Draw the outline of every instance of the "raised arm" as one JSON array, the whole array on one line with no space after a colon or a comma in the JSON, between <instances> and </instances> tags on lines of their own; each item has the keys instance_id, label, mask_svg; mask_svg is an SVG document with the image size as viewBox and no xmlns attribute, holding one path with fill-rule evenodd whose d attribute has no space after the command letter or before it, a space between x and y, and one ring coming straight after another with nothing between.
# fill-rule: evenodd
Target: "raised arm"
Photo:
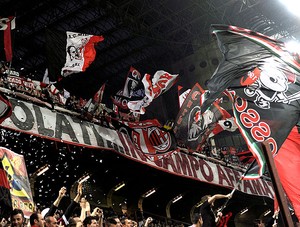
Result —
<instances>
[{"instance_id":1,"label":"raised arm","mask_svg":"<svg viewBox=\"0 0 300 227\"><path fill-rule=\"evenodd\" d=\"M79 201L82 195L82 184L79 183L77 189L77 194L74 199L74 202L79 203Z\"/></svg>"},{"instance_id":2,"label":"raised arm","mask_svg":"<svg viewBox=\"0 0 300 227\"><path fill-rule=\"evenodd\" d=\"M232 195L230 194L232 193L230 193L226 195L220 194L216 194L208 198L208 202L209 204L213 204L215 201L216 200L226 198L230 199Z\"/></svg>"},{"instance_id":3,"label":"raised arm","mask_svg":"<svg viewBox=\"0 0 300 227\"><path fill-rule=\"evenodd\" d=\"M77 190L77 194L74 199L69 205L66 210L63 216L63 217L65 224L68 224L68 220L71 216L71 215L75 208L78 204L82 194L82 184L78 184Z\"/></svg>"},{"instance_id":4,"label":"raised arm","mask_svg":"<svg viewBox=\"0 0 300 227\"><path fill-rule=\"evenodd\" d=\"M98 207L96 207L91 214L91 216L98 216L99 218L98 223L99 227L103 227L103 218L104 220L103 210Z\"/></svg>"},{"instance_id":5,"label":"raised arm","mask_svg":"<svg viewBox=\"0 0 300 227\"><path fill-rule=\"evenodd\" d=\"M66 187L62 187L59 191L57 199L54 201L49 210L46 214L45 217L49 216L53 216L55 213L55 212L57 209L62 198L65 196L66 192Z\"/></svg>"},{"instance_id":6,"label":"raised arm","mask_svg":"<svg viewBox=\"0 0 300 227\"><path fill-rule=\"evenodd\" d=\"M66 193L66 187L62 187L60 190L57 198L53 203L54 206L58 207L61 200L65 195Z\"/></svg>"},{"instance_id":7,"label":"raised arm","mask_svg":"<svg viewBox=\"0 0 300 227\"><path fill-rule=\"evenodd\" d=\"M144 227L148 227L149 224L153 221L152 217L148 217L145 222Z\"/></svg>"}]
</instances>

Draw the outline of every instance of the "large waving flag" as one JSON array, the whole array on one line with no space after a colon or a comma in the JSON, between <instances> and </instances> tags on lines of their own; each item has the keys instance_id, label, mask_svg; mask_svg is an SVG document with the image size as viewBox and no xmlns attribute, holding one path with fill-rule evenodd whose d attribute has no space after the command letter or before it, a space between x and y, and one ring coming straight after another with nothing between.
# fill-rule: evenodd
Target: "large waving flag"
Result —
<instances>
[{"instance_id":1,"label":"large waving flag","mask_svg":"<svg viewBox=\"0 0 300 227\"><path fill-rule=\"evenodd\" d=\"M219 120L223 119L223 114L222 109L216 102L209 110L205 112L205 114L201 115L201 95L205 92L197 82L189 93L182 105L180 110L176 118L174 128L174 132L179 146L185 146L189 149L194 150L199 149L209 136Z\"/></svg>"},{"instance_id":2,"label":"large waving flag","mask_svg":"<svg viewBox=\"0 0 300 227\"><path fill-rule=\"evenodd\" d=\"M1 17L0 15L0 60L8 61L12 61L13 52L12 49L12 45L11 30L15 29L15 17L11 16L7 17Z\"/></svg>"},{"instance_id":3,"label":"large waving flag","mask_svg":"<svg viewBox=\"0 0 300 227\"><path fill-rule=\"evenodd\" d=\"M132 101L128 102L128 107L131 111L143 114L145 113L145 108L150 105L153 100L168 90L175 84L177 80L178 74L174 75L170 74L169 73L162 70L158 70L154 75L152 79L151 80L151 75L147 74L143 77L142 82L144 85L145 92L145 96L141 99L136 101Z\"/></svg>"},{"instance_id":4,"label":"large waving flag","mask_svg":"<svg viewBox=\"0 0 300 227\"><path fill-rule=\"evenodd\" d=\"M276 155L281 145L287 137L292 128L295 126L299 119L300 107L298 100L300 99L300 90L299 79L300 65L290 53L286 51L284 43L277 41L258 33L245 29L224 25L212 25L213 33L217 38L219 46L224 56L219 66L207 84L209 92L204 95L205 100L202 106L204 112L216 98L226 89L233 91L228 93L233 102L233 108L236 122L250 150L257 161L259 167L256 173L249 171L251 174L247 175L245 179L257 178L263 174L265 169L265 158L260 147L261 142L266 141L270 144L273 154Z\"/></svg>"},{"instance_id":5,"label":"large waving flag","mask_svg":"<svg viewBox=\"0 0 300 227\"><path fill-rule=\"evenodd\" d=\"M47 48L47 54L49 65L49 78L53 81L61 76L65 77L71 74L80 72L84 72L91 64L95 60L96 54L95 45L100 42L104 40L103 36L91 35L73 32L68 31L66 32L50 30L47 30L46 36Z\"/></svg>"},{"instance_id":6,"label":"large waving flag","mask_svg":"<svg viewBox=\"0 0 300 227\"><path fill-rule=\"evenodd\" d=\"M124 120L138 120L140 116L138 112L131 112L129 108L128 109L128 104L130 101L134 101L143 99L145 95L145 90L144 85L142 82L142 76L140 72L138 70L131 66L126 78L125 82L124 87L123 89L118 91L115 95L111 97L113 103L115 107L118 111L118 115Z\"/></svg>"}]
</instances>

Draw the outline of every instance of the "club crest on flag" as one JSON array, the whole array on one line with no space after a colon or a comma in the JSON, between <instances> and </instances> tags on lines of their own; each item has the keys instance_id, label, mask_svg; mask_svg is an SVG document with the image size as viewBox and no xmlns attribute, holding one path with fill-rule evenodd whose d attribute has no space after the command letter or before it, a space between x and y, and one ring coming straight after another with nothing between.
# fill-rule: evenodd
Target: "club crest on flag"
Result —
<instances>
[{"instance_id":1,"label":"club crest on flag","mask_svg":"<svg viewBox=\"0 0 300 227\"><path fill-rule=\"evenodd\" d=\"M176 140L174 136L170 131L163 129L160 123L156 119L137 122L119 121L115 119L112 119L112 123L116 129L120 132L128 136L131 140L134 145L138 150L142 151L145 156L149 157L162 156L166 156L177 150L177 145Z\"/></svg>"},{"instance_id":2,"label":"club crest on flag","mask_svg":"<svg viewBox=\"0 0 300 227\"><path fill-rule=\"evenodd\" d=\"M148 133L148 136L149 140L158 153L163 153L167 152L170 148L171 144L171 139L170 134L156 127L151 127L147 129Z\"/></svg>"}]
</instances>

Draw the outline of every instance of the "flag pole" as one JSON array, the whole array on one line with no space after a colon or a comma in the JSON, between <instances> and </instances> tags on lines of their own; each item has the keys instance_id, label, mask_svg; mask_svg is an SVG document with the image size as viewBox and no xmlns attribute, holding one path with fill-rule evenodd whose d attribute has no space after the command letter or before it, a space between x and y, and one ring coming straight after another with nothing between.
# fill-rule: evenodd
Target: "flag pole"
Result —
<instances>
[{"instance_id":1,"label":"flag pole","mask_svg":"<svg viewBox=\"0 0 300 227\"><path fill-rule=\"evenodd\" d=\"M278 173L278 172L275 165L272 153L270 149L270 145L266 142L262 142L262 149L266 160L267 168L268 166L269 173L273 186L276 198L277 198L283 223L285 227L295 226L294 225L292 219L291 214L288 207L288 202L283 190Z\"/></svg>"},{"instance_id":2,"label":"flag pole","mask_svg":"<svg viewBox=\"0 0 300 227\"><path fill-rule=\"evenodd\" d=\"M228 198L227 199L225 202L218 211L221 212L225 209L229 201L232 197L234 193L237 189L240 183L241 183L245 176L248 172L254 165L256 162L256 160L253 160L251 164L248 166L246 170L239 179L235 185L233 189L230 194L232 195Z\"/></svg>"}]
</instances>

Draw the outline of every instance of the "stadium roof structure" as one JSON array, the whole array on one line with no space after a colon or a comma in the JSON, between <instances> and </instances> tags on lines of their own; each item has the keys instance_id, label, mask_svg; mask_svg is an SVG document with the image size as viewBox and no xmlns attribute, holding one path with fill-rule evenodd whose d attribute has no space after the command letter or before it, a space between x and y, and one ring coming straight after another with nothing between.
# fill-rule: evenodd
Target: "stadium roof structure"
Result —
<instances>
[{"instance_id":1,"label":"stadium roof structure","mask_svg":"<svg viewBox=\"0 0 300 227\"><path fill-rule=\"evenodd\" d=\"M71 31L96 35L103 35L106 40L97 47L98 52L97 63L90 75L83 78L79 76L70 78L69 90L81 96L92 96L102 83L107 82L112 93L116 92L124 83L124 79L130 66L134 66L143 73L153 74L158 70L163 69L167 71L174 62L192 54L211 40L210 29L211 24L228 24L250 29L279 39L298 39L299 25L297 18L290 13L279 0L187 0L162 0L158 1L142 0L67 0L63 1L55 0L3 0L0 4L0 16L16 16L17 29L13 37L14 43L13 49L14 55L12 67L23 70L24 75L41 79L47 66L47 60L45 50L45 32L47 28L65 31Z\"/></svg>"}]
</instances>

